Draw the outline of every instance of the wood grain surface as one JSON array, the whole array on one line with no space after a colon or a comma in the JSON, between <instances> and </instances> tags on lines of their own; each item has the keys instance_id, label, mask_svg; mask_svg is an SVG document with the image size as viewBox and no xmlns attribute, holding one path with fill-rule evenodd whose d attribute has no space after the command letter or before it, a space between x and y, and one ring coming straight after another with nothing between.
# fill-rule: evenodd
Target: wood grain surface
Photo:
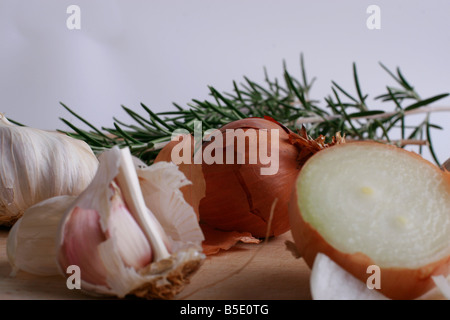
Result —
<instances>
[{"instance_id":1,"label":"wood grain surface","mask_svg":"<svg viewBox=\"0 0 450 320\"><path fill-rule=\"evenodd\" d=\"M190 300L307 300L311 299L309 284L310 271L303 259L297 259L286 249L285 240L293 240L289 232L261 244L245 244L241 243L229 250L206 258L202 266L192 278L190 282L176 298ZM0 229L0 300L18 300L22 299L33 300L49 299L53 300L86 299L99 299L84 294L79 290L68 290L65 280L62 276L42 277L36 276L22 272L17 273L15 277L11 277L11 268L6 255L6 241L9 229Z\"/></svg>"}]
</instances>

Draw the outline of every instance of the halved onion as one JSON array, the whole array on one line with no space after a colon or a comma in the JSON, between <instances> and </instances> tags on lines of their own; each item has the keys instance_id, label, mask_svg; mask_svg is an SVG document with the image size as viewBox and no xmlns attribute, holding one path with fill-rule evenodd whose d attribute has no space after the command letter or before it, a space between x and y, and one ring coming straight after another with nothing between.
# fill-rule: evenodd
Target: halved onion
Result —
<instances>
[{"instance_id":1,"label":"halved onion","mask_svg":"<svg viewBox=\"0 0 450 320\"><path fill-rule=\"evenodd\" d=\"M390 299L415 299L435 286L432 276L441 275L447 276L450 271L450 173L439 168L415 153L396 147L374 142L355 142L333 146L317 153L306 162L298 176L289 207L291 230L295 244L308 265L312 267L318 252L326 255L365 284L370 275L367 268L372 264L380 268L380 292Z\"/></svg>"}]
</instances>

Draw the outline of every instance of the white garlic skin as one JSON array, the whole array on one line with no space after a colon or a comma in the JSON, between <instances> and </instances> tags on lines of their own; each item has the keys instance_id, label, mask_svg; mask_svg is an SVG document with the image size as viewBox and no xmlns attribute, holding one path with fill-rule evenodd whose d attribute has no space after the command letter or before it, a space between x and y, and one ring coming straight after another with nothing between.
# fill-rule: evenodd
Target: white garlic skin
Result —
<instances>
[{"instance_id":1,"label":"white garlic skin","mask_svg":"<svg viewBox=\"0 0 450 320\"><path fill-rule=\"evenodd\" d=\"M8 121L4 115L0 114L0 225L11 226L17 219L21 217L26 209L39 202L55 196L64 195L78 195L87 187L94 176L98 166L98 159L88 145L83 141L72 138L64 134L27 127L17 126Z\"/></svg>"}]
</instances>

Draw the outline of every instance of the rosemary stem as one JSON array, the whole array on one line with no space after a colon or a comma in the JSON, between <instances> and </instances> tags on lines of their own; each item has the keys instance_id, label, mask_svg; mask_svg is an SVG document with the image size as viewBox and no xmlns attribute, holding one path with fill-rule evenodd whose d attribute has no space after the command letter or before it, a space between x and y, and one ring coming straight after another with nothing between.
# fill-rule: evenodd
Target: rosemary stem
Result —
<instances>
[{"instance_id":1,"label":"rosemary stem","mask_svg":"<svg viewBox=\"0 0 450 320\"><path fill-rule=\"evenodd\" d=\"M376 139L373 141L395 145L401 147L407 146L408 145L425 146L429 144L427 140L419 139L407 139L391 140L389 141L384 139L382 140ZM348 142L355 141L362 141L357 139L352 139L346 138L347 143Z\"/></svg>"},{"instance_id":2,"label":"rosemary stem","mask_svg":"<svg viewBox=\"0 0 450 320\"><path fill-rule=\"evenodd\" d=\"M329 121L341 118L341 115L330 115L332 116L316 117L302 117L297 119L295 126L299 129L303 124L312 123L320 123L325 121ZM436 107L428 106L423 107L403 112L404 115L410 115L423 113L438 112L450 112L450 106L434 106ZM352 117L352 119L368 119L366 120L374 119L387 118L395 115L399 113L398 111L394 112L387 112L373 115Z\"/></svg>"},{"instance_id":3,"label":"rosemary stem","mask_svg":"<svg viewBox=\"0 0 450 320\"><path fill-rule=\"evenodd\" d=\"M409 145L417 145L421 146L428 145L428 141L424 140L416 139L401 139L399 140L392 140L389 142L386 140L376 140L376 141L393 144L402 147ZM171 142L172 141L167 141L165 142L157 143L151 148L146 151L154 151L163 149L167 144ZM354 139L348 139L348 138L345 140L350 141Z\"/></svg>"},{"instance_id":4,"label":"rosemary stem","mask_svg":"<svg viewBox=\"0 0 450 320\"><path fill-rule=\"evenodd\" d=\"M168 141L157 143L151 148L146 151L153 151L160 150L165 147L165 146L171 142L171 140Z\"/></svg>"},{"instance_id":5,"label":"rosemary stem","mask_svg":"<svg viewBox=\"0 0 450 320\"><path fill-rule=\"evenodd\" d=\"M412 139L401 139L399 140L391 140L391 143L401 147L409 145L419 145L423 146L428 145L428 141L424 140Z\"/></svg>"}]
</instances>

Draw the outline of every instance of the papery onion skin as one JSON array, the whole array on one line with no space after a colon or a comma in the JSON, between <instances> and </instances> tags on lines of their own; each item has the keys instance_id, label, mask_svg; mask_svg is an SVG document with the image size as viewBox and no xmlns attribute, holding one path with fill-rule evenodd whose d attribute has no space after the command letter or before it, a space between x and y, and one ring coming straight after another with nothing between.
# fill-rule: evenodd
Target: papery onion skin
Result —
<instances>
[{"instance_id":1,"label":"papery onion skin","mask_svg":"<svg viewBox=\"0 0 450 320\"><path fill-rule=\"evenodd\" d=\"M312 268L315 258L318 253L322 253L328 256L339 265L357 278L365 283L370 275L367 272L367 267L376 264L371 258L360 252L351 254L340 251L327 242L317 230L304 220L298 206L298 202L297 198L298 192L297 187L295 184L289 204L289 218L292 236L299 252L309 267ZM439 260L415 269L402 268L398 267L394 268L384 268L380 267L381 275L381 288L378 290L390 299L405 300L414 299L419 297L435 286L432 276L444 274L448 274L450 270L450 255ZM411 153L411 155L421 158L418 154ZM450 174L447 174L446 179L450 179ZM373 143L371 142L354 142L357 143Z\"/></svg>"},{"instance_id":2,"label":"papery onion skin","mask_svg":"<svg viewBox=\"0 0 450 320\"><path fill-rule=\"evenodd\" d=\"M194 137L189 134L185 134L177 141L171 141L160 151L154 161L154 163L163 161L170 162L172 161L171 157L172 150L178 143L190 143L191 155L190 154L191 163L181 163L177 164L178 168L186 177L191 183L191 184L181 187L180 190L183 193L185 201L192 206L199 219L199 205L200 201L205 195L205 180L202 171L202 165L193 163L193 157L195 144L194 143Z\"/></svg>"},{"instance_id":3,"label":"papery onion skin","mask_svg":"<svg viewBox=\"0 0 450 320\"><path fill-rule=\"evenodd\" d=\"M276 236L287 232L290 228L288 213L288 202L293 185L300 168L297 161L298 151L296 147L289 142L289 130L283 126L271 120L259 118L247 118L232 122L220 128L225 143L225 133L227 129L268 129L267 150L270 150L270 130L274 129L279 131L279 163L278 172L273 175L261 175L260 170L263 165L259 164L249 164L248 141L246 145L245 164L224 164L208 164L202 163L202 168L206 183L206 195L200 202L200 221L212 227L225 231L232 231L249 232L256 237L266 237L271 206L276 197L278 202L274 213L269 236ZM211 142L204 142L203 147L204 148Z\"/></svg>"}]
</instances>

